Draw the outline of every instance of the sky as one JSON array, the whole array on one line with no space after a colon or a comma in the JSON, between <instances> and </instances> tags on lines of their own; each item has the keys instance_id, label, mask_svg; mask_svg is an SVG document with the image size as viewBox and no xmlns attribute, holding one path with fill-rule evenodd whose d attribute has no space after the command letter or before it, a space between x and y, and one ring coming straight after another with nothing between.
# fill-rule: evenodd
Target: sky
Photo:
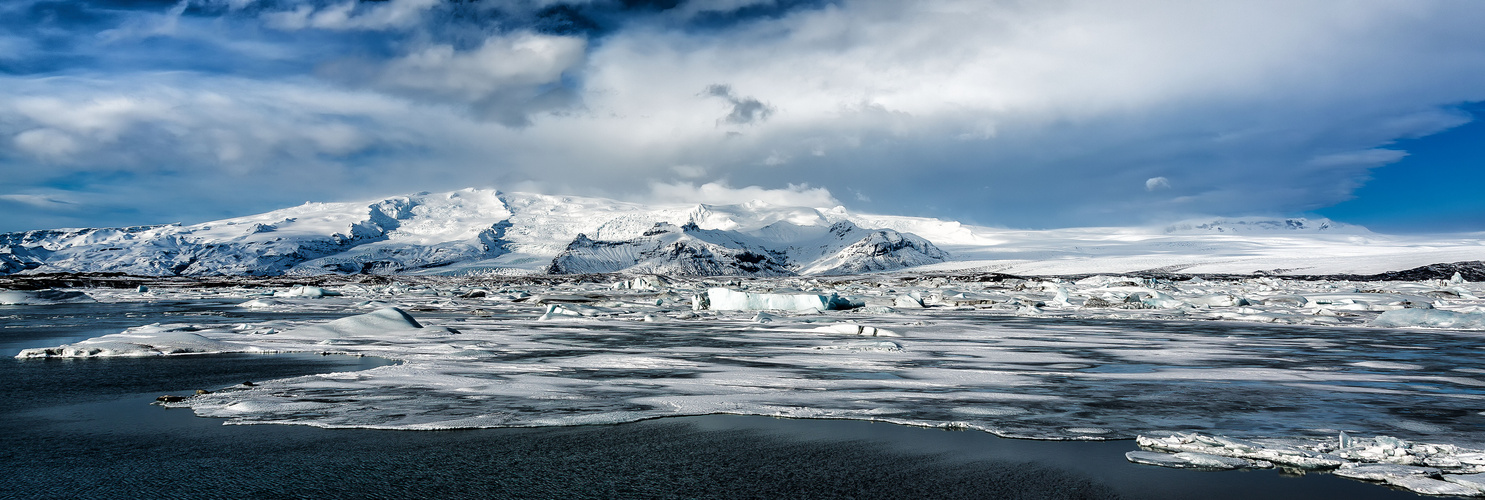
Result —
<instances>
[{"instance_id":1,"label":"sky","mask_svg":"<svg viewBox=\"0 0 1485 500\"><path fill-rule=\"evenodd\" d=\"M608 197L639 202L734 204L750 200L940 218L996 227L1039 228L1152 224L1204 216L1324 216L1389 232L1485 231L1485 104L1485 1L1240 1L924 0L920 1L662 0L7 0L0 3L0 216L0 231L208 221L316 201L350 201L469 187Z\"/></svg>"}]
</instances>

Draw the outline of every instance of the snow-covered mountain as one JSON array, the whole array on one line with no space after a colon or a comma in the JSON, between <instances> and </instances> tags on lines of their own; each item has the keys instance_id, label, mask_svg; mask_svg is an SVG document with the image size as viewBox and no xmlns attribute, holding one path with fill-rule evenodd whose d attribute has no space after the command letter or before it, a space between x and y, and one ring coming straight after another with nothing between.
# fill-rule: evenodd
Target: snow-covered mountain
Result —
<instances>
[{"instance_id":1,"label":"snow-covered mountain","mask_svg":"<svg viewBox=\"0 0 1485 500\"><path fill-rule=\"evenodd\" d=\"M424 193L359 203L313 203L251 216L198 224L120 228L46 230L0 234L0 273L85 272L120 272L139 275L268 275L435 273L463 274L548 272L565 273L628 271L684 275L765 275L832 274L888 270L944 261L948 255L922 238L889 229L863 229L850 221L844 209L777 207L758 202L733 206L683 205L653 207L602 199L469 189L446 193Z\"/></svg>"},{"instance_id":2,"label":"snow-covered mountain","mask_svg":"<svg viewBox=\"0 0 1485 500\"><path fill-rule=\"evenodd\" d=\"M890 229L862 229L847 219L826 227L797 225L784 220L751 232L716 229L701 229L694 221L679 227L662 221L638 237L617 241L595 241L581 234L553 262L547 272L554 274L612 272L628 272L674 275L839 275L899 269L944 261L949 256L926 240Z\"/></svg>"},{"instance_id":3,"label":"snow-covered mountain","mask_svg":"<svg viewBox=\"0 0 1485 500\"><path fill-rule=\"evenodd\" d=\"M1056 275L1141 272L1307 274L1374 274L1442 263L1485 260L1485 233L1414 236L1385 235L1323 219L1275 218L1217 218L1157 226L1036 230L990 228L934 219L853 213L841 208L782 207L759 202L731 205L646 205L595 198L468 189L444 193L426 193L353 203L311 203L262 214L191 225L45 230L0 234L0 273L117 272L140 275L497 274L627 272L681 275L828 275L909 269L928 271L988 271L1028 275Z\"/></svg>"},{"instance_id":4,"label":"snow-covered mountain","mask_svg":"<svg viewBox=\"0 0 1485 500\"><path fill-rule=\"evenodd\" d=\"M1193 220L1179 222L1166 227L1164 232L1172 234L1200 234L1207 233L1230 234L1244 234L1265 233L1270 234L1291 233L1340 234L1372 234L1363 227L1336 222L1326 219L1242 217Z\"/></svg>"}]
</instances>

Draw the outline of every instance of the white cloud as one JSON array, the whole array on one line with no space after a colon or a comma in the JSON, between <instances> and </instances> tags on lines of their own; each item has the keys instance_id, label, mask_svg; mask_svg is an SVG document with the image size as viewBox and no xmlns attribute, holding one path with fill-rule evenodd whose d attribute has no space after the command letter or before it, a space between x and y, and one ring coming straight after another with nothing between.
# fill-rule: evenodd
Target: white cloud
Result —
<instances>
[{"instance_id":1,"label":"white cloud","mask_svg":"<svg viewBox=\"0 0 1485 500\"><path fill-rule=\"evenodd\" d=\"M1310 165L1318 167L1348 167L1355 166L1374 167L1396 162L1407 156L1408 152L1400 150L1379 148L1317 156L1306 162Z\"/></svg>"},{"instance_id":2,"label":"white cloud","mask_svg":"<svg viewBox=\"0 0 1485 500\"><path fill-rule=\"evenodd\" d=\"M77 152L80 148L77 141L67 134L54 129L46 128L28 130L16 134L13 140L16 147L20 150L43 160L65 160Z\"/></svg>"},{"instance_id":3,"label":"white cloud","mask_svg":"<svg viewBox=\"0 0 1485 500\"><path fill-rule=\"evenodd\" d=\"M239 173L263 168L285 160L312 161L324 155L340 156L357 153L373 145L392 146L398 133L385 125L369 126L365 116L386 113L387 99L371 94L356 96L339 91L300 85L267 85L233 78L187 79L168 87L153 77L148 84L126 79L111 82L54 76L43 80L3 79L0 85L12 90L0 92L0 109L0 137L10 136L16 153L49 163L54 174L62 165L81 170L116 169L149 172L184 164L191 170L211 171L220 166ZM6 167L7 174L22 175Z\"/></svg>"},{"instance_id":4,"label":"white cloud","mask_svg":"<svg viewBox=\"0 0 1485 500\"><path fill-rule=\"evenodd\" d=\"M438 5L440 0L393 0L382 2L360 2L353 0L346 0L323 6L304 4L297 5L294 9L268 12L263 14L264 21L271 27L283 30L299 30L309 28L333 30L374 30L408 28L420 25L427 11ZM229 5L236 10L246 5L235 0Z\"/></svg>"},{"instance_id":5,"label":"white cloud","mask_svg":"<svg viewBox=\"0 0 1485 500\"><path fill-rule=\"evenodd\" d=\"M0 200L23 204L34 207L46 209L73 209L77 208L75 202L65 195L21 194L5 194L0 196Z\"/></svg>"},{"instance_id":6,"label":"white cloud","mask_svg":"<svg viewBox=\"0 0 1485 500\"><path fill-rule=\"evenodd\" d=\"M391 61L383 71L379 81L387 87L449 95L464 100L477 100L513 86L534 86L557 81L567 71L583 61L586 42L582 38L523 33L513 35L489 37L477 50L458 52L450 45L433 45Z\"/></svg>"},{"instance_id":7,"label":"white cloud","mask_svg":"<svg viewBox=\"0 0 1485 500\"><path fill-rule=\"evenodd\" d=\"M1164 177L1154 177L1146 180L1144 184L1147 191L1155 191L1159 189L1169 189L1171 186L1168 179Z\"/></svg>"},{"instance_id":8,"label":"white cloud","mask_svg":"<svg viewBox=\"0 0 1485 500\"><path fill-rule=\"evenodd\" d=\"M146 14L141 16L130 18L119 28L104 30L97 35L106 42L114 42L128 38L145 38L155 36L170 36L176 34L182 15L190 5L190 0L181 0L161 14Z\"/></svg>"},{"instance_id":9,"label":"white cloud","mask_svg":"<svg viewBox=\"0 0 1485 500\"><path fill-rule=\"evenodd\" d=\"M833 207L841 204L824 188L812 188L807 185L798 185L790 184L784 189L769 189L757 186L750 186L739 188L732 188L725 182L720 181L702 184L698 186L693 183L652 183L648 201L663 203L699 203L719 205L740 204L757 201L779 206L822 207Z\"/></svg>"}]
</instances>

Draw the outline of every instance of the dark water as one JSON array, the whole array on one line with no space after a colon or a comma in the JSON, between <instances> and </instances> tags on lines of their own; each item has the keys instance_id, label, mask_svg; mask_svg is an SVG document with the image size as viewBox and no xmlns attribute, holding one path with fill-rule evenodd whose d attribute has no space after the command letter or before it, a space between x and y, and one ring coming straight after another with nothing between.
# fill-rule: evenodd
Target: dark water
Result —
<instances>
[{"instance_id":1,"label":"dark water","mask_svg":"<svg viewBox=\"0 0 1485 500\"><path fill-rule=\"evenodd\" d=\"M1325 475L1285 477L1274 471L1193 472L1128 464L1122 453L1135 449L1132 442L1047 442L1001 439L985 433L945 431L852 421L795 420L734 416L684 417L608 426L425 432L321 429L297 426L223 426L219 420L195 417L189 410L169 410L148 404L158 395L303 374L364 369L386 363L372 358L306 355L232 355L139 359L67 360L9 360L21 348L53 345L156 321L170 305L116 311L93 318L65 308L34 308L25 314L76 315L75 326L4 329L0 344L7 352L0 369L0 498L1405 498L1417 495Z\"/></svg>"}]
</instances>

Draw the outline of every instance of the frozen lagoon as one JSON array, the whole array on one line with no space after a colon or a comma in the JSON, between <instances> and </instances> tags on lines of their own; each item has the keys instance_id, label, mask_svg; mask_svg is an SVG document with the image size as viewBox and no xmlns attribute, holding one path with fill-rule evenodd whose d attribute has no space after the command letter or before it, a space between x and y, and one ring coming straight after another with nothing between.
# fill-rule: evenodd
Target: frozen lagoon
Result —
<instances>
[{"instance_id":1,"label":"frozen lagoon","mask_svg":"<svg viewBox=\"0 0 1485 500\"><path fill-rule=\"evenodd\" d=\"M814 312L692 311L686 284L659 290L614 289L609 283L576 283L550 288L427 283L379 286L341 285L341 297L258 299L258 307L235 307L265 290L244 288L89 291L106 303L158 300L200 301L224 316L126 331L135 341L161 329L189 333L212 342L239 346L241 351L297 351L363 354L402 360L402 364L361 371L295 377L191 398L178 404L235 423L277 423L393 429L547 426L624 422L661 417L720 413L881 421L1047 439L1116 439L1194 431L1238 437L1322 438L1342 431L1478 447L1481 414L1477 332L1364 328L1385 305L1350 299L1354 316L1311 316L1341 318L1357 327L1280 326L1250 322L1192 320L1204 314L1220 320L1221 308L1059 308L1046 303L1088 301L1087 286L1001 288L967 283L836 287L869 303L913 289L934 307ZM1209 284L1249 303L1253 315L1292 315L1303 307L1288 289L1245 293L1239 284ZM373 328L326 328L326 318L383 310L390 305L409 311L422 329L384 314L356 320L393 319ZM897 332L901 337L870 337L836 327L845 322ZM556 321L537 320L555 302L586 312ZM1174 299L1195 294L1166 289L1162 294Z\"/></svg>"}]
</instances>

